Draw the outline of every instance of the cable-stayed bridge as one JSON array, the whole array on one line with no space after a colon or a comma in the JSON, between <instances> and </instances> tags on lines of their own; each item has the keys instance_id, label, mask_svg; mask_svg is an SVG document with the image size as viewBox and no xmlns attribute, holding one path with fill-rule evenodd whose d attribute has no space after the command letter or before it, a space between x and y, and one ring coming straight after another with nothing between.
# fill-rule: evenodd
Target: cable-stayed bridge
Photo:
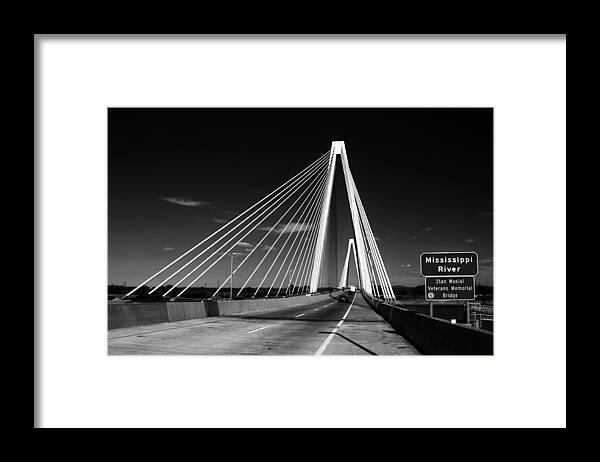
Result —
<instances>
[{"instance_id":1,"label":"cable-stayed bridge","mask_svg":"<svg viewBox=\"0 0 600 462\"><path fill-rule=\"evenodd\" d=\"M163 300L157 303L111 303L108 307L108 354L373 354L491 354L494 345L491 334L413 312L395 304L395 297L386 267L353 176L343 141L334 141L330 149L305 168L198 243L147 278L123 297L127 301L143 288ZM352 236L348 236L348 246L341 274L334 274L338 290L330 287L324 267L328 247L336 246L336 241L327 237L335 220L330 219L336 208L332 196L337 163L341 165L352 225ZM212 291L212 297L199 301L184 296L212 272L223 274L223 264L229 260L228 276ZM356 271L358 290L349 284L350 268Z\"/></svg>"},{"instance_id":2,"label":"cable-stayed bridge","mask_svg":"<svg viewBox=\"0 0 600 462\"><path fill-rule=\"evenodd\" d=\"M253 280L255 289L251 297L289 296L316 293L321 286L327 234L336 167L339 158L343 172L354 234L350 239L355 256L359 287L370 297L388 301L395 300L388 274L350 168L344 141L334 141L328 151L287 181L142 282L123 297L130 297L146 284L156 283L150 295L162 289L162 296L175 302L227 257L231 260L230 274L213 293L213 298L229 288L231 298L240 296ZM340 279L339 289L347 287L347 264L344 277ZM234 277L239 284L234 295L232 290ZM249 251L245 252L235 251L243 245ZM239 277L243 269L247 269L243 279ZM234 265L234 255L239 257Z\"/></svg>"}]
</instances>

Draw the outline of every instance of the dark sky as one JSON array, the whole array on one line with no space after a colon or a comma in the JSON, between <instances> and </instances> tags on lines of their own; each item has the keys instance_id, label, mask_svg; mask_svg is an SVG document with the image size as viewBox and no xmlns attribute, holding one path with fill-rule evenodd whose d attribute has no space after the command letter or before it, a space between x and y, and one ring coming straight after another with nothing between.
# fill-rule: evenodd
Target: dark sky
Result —
<instances>
[{"instance_id":1,"label":"dark sky","mask_svg":"<svg viewBox=\"0 0 600 462\"><path fill-rule=\"evenodd\" d=\"M108 113L109 165L109 273L108 284L137 284L217 229L227 220L246 209L329 150L332 140L344 140L349 163L393 285L415 285L424 283L419 271L419 254L424 251L477 251L480 259L480 284L492 284L493 231L493 109L127 109L113 108ZM336 176L338 262L340 272L351 228L342 177ZM197 283L212 286L229 275L229 262L218 265Z\"/></svg>"}]
</instances>

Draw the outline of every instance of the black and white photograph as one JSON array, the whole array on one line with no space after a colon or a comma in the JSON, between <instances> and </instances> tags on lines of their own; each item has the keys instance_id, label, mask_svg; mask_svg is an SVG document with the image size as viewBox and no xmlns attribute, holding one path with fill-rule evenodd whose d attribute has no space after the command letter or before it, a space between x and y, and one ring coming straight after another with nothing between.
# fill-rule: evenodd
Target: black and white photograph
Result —
<instances>
[{"instance_id":1,"label":"black and white photograph","mask_svg":"<svg viewBox=\"0 0 600 462\"><path fill-rule=\"evenodd\" d=\"M34 428L105 428L350 429L566 428L566 34L116 34L34 34Z\"/></svg>"},{"instance_id":2,"label":"black and white photograph","mask_svg":"<svg viewBox=\"0 0 600 462\"><path fill-rule=\"evenodd\" d=\"M108 108L108 354L341 355L493 354L493 108Z\"/></svg>"}]
</instances>

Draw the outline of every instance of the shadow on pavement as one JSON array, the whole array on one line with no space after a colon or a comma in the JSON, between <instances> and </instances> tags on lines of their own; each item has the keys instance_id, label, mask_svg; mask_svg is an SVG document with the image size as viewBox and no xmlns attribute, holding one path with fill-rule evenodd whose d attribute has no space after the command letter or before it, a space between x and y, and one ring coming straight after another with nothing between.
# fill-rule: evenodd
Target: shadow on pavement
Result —
<instances>
[{"instance_id":1,"label":"shadow on pavement","mask_svg":"<svg viewBox=\"0 0 600 462\"><path fill-rule=\"evenodd\" d=\"M377 355L376 353L363 346L340 333L339 332L335 332L335 336L336 335L342 338L352 344L356 346L366 352L372 355ZM324 334L330 334L334 332L332 332L318 332Z\"/></svg>"}]
</instances>

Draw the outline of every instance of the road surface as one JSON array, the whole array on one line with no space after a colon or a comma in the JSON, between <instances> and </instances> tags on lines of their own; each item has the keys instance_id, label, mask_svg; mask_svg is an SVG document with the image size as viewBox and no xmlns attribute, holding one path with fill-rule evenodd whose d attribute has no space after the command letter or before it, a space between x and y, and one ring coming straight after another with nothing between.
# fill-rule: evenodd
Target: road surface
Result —
<instances>
[{"instance_id":1,"label":"road surface","mask_svg":"<svg viewBox=\"0 0 600 462\"><path fill-rule=\"evenodd\" d=\"M409 343L368 306L361 294L349 294L349 302L340 302L335 298L308 305L267 312L215 317L108 330L108 353L112 355L123 354L188 354L211 355L263 355L267 354L286 355L413 355L418 353Z\"/></svg>"}]
</instances>

